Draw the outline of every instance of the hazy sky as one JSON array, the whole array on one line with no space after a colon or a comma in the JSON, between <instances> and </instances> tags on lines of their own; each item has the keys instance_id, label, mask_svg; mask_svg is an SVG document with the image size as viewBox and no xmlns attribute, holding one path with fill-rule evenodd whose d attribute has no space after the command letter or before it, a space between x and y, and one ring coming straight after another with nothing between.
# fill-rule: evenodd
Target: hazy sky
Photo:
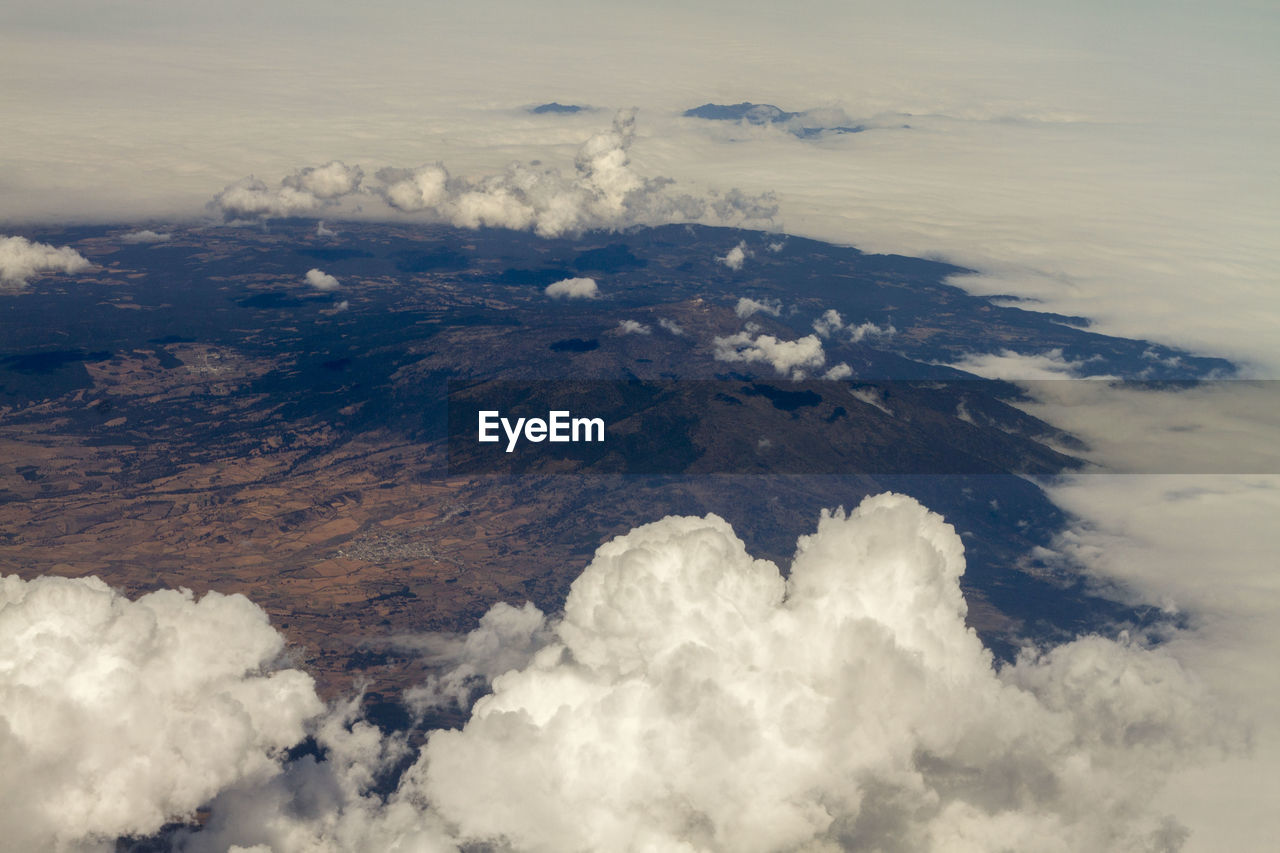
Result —
<instances>
[{"instance_id":1,"label":"hazy sky","mask_svg":"<svg viewBox=\"0 0 1280 853\"><path fill-rule=\"evenodd\" d=\"M515 160L567 165L581 140L604 127L617 107L639 107L633 161L640 174L674 176L686 187L778 192L780 228L872 249L947 257L984 273L972 290L1037 296L1053 308L1094 317L1107 330L1211 350L1251 363L1268 376L1280 369L1280 342L1268 331L1280 318L1280 241L1274 239L1280 172L1272 167L1280 126L1271 102L1280 80L1280 13L1269 3L849 3L467 4L382 3L359 8L339 3L19 3L0 9L0 108L9 119L0 129L0 222L197 216L214 192L249 173L272 183L296 169L337 159L375 169L443 161L454 175L487 175ZM675 116L692 105L743 100L775 103L786 109L832 108L885 129L810 143L767 128L746 134ZM573 117L529 116L521 108L551 100L597 106L603 111Z\"/></svg>"},{"instance_id":2,"label":"hazy sky","mask_svg":"<svg viewBox=\"0 0 1280 853\"><path fill-rule=\"evenodd\" d=\"M958 282L977 292L1035 297L1043 308L1093 318L1100 329L1236 359L1249 375L1280 379L1280 114L1280 5L1273 2L706 2L604 3L240 2L44 2L7 0L0 16L0 237L41 222L112 221L152 225L208 215L206 204L225 187L253 174L271 187L301 168L340 160L372 175L381 167L415 168L441 161L453 175L482 177L534 159L569 173L583 140L610 129L616 110L638 107L629 152L635 174L673 177L682 191L777 193L776 228L873 250L943 258L979 272ZM1280 647L1274 565L1280 544L1266 534L1280 488L1275 478L1083 479L1053 493L1081 518L1058 552L1194 617L1195 628L1170 647L1210 683L1259 720L1273 717L1280 685L1265 664ZM1176 780L1170 806L1195 830L1187 849L1210 850L1227 837L1242 851L1265 836L1257 821L1277 819L1260 806L1276 789L1276 730L1262 728L1260 758ZM689 106L748 100L789 110L823 109L873 130L804 141L773 127L730 126L679 117ZM364 196L344 200L333 215L411 217ZM551 100L599 108L572 116L533 116L525 108ZM1224 414L1206 426L1228 438L1240 422ZM1141 419L1123 400L1105 410Z\"/></svg>"}]
</instances>

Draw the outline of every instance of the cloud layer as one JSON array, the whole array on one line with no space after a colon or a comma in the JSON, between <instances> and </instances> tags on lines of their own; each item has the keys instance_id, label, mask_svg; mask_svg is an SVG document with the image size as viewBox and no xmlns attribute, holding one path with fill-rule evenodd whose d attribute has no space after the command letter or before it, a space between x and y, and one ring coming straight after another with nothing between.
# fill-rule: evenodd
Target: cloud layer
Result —
<instances>
[{"instance_id":1,"label":"cloud layer","mask_svg":"<svg viewBox=\"0 0 1280 853\"><path fill-rule=\"evenodd\" d=\"M81 2L82 31L68 32L48 4L14 0L15 13L0 36L7 73L4 106L21 119L0 128L0 222L190 215L231 176L286 176L300 164L367 162L369 169L443 160L456 175L496 175L509 161L567 163L600 114L530 117L523 108L556 97L562 102L642 106L645 127L630 154L637 173L675 177L684 193L700 194L699 185L777 191L788 230L880 251L943 257L991 275L965 283L984 292L1039 296L1051 310L1099 318L1104 330L1243 357L1280 370L1280 348L1273 333L1280 310L1273 274L1280 262L1273 224L1280 178L1270 167L1280 130L1272 105L1277 79L1274 8L1251 0L1181 5L1170 14L1152 15L1152 3L1097 5L1070 14L1062 6L995 0L979 14L936 0L891 9L825 0L808 13L778 18L771 7L713 2L586 17L554 2L545 14L514 8L498 27L486 7L401 8L398 15L361 16L329 0L316 15L268 15L247 33L240 16L215 17L198 5L175 9L154 27L122 31L106 13ZM710 99L827 107L886 125L876 132L822 137L806 145L784 133L716 135L714 123L679 118L679 112ZM429 31L439 35L428 52L410 34ZM126 0L144 16L146 3Z\"/></svg>"}]
</instances>

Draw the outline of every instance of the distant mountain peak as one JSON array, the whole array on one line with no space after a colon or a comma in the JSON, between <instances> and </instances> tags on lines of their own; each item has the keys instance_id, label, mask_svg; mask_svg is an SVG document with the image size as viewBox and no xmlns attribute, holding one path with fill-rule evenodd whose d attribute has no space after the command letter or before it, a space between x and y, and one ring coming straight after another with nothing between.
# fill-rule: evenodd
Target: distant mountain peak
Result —
<instances>
[{"instance_id":1,"label":"distant mountain peak","mask_svg":"<svg viewBox=\"0 0 1280 853\"><path fill-rule=\"evenodd\" d=\"M808 110L797 112L786 111L775 105L744 102L730 105L708 103L685 111L682 116L716 121L743 122L754 125L784 124L789 132L801 138L810 138L826 132L839 133L856 133L868 129L862 125L828 124L832 118L827 111Z\"/></svg>"},{"instance_id":2,"label":"distant mountain peak","mask_svg":"<svg viewBox=\"0 0 1280 853\"><path fill-rule=\"evenodd\" d=\"M551 102L530 108L529 112L536 114L571 114L586 110L589 108L578 105L567 105L556 102Z\"/></svg>"},{"instance_id":3,"label":"distant mountain peak","mask_svg":"<svg viewBox=\"0 0 1280 853\"><path fill-rule=\"evenodd\" d=\"M743 102L738 104L724 105L709 103L684 111L683 116L711 120L734 121L746 121L752 124L765 124L785 122L800 115L800 113L785 111L773 104L757 104L749 102Z\"/></svg>"}]
</instances>

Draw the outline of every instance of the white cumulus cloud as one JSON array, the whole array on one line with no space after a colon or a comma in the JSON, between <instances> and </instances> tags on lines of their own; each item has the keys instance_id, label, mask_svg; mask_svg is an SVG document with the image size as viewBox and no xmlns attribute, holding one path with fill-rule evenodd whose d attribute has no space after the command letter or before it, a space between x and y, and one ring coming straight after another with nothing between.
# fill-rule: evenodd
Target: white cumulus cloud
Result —
<instances>
[{"instance_id":1,"label":"white cumulus cloud","mask_svg":"<svg viewBox=\"0 0 1280 853\"><path fill-rule=\"evenodd\" d=\"M333 161L318 167L306 167L283 179L279 187L273 188L257 178L250 176L228 186L214 197L210 206L227 218L255 218L296 216L311 214L333 204L342 197L358 191L364 173L359 166L349 167L339 161Z\"/></svg>"},{"instance_id":2,"label":"white cumulus cloud","mask_svg":"<svg viewBox=\"0 0 1280 853\"><path fill-rule=\"evenodd\" d=\"M651 327L634 320L627 319L619 321L618 328L620 333L625 334L651 335L652 331Z\"/></svg>"},{"instance_id":3,"label":"white cumulus cloud","mask_svg":"<svg viewBox=\"0 0 1280 853\"><path fill-rule=\"evenodd\" d=\"M782 340L774 336L763 334L753 338L751 331L744 331L733 335L713 338L714 357L717 361L770 364L780 375L788 375L794 379L804 378L805 370L820 368L825 364L825 354L820 339L814 334L792 341Z\"/></svg>"},{"instance_id":4,"label":"white cumulus cloud","mask_svg":"<svg viewBox=\"0 0 1280 853\"><path fill-rule=\"evenodd\" d=\"M544 292L548 297L570 299L584 298L593 299L599 297L599 290L596 282L590 278L576 277L555 282L547 286Z\"/></svg>"},{"instance_id":5,"label":"white cumulus cloud","mask_svg":"<svg viewBox=\"0 0 1280 853\"><path fill-rule=\"evenodd\" d=\"M308 193L319 199L333 199L355 192L359 187L363 177L363 170L358 166L349 167L339 161L332 161L322 166L316 167L306 167L285 178L282 182L283 186Z\"/></svg>"},{"instance_id":6,"label":"white cumulus cloud","mask_svg":"<svg viewBox=\"0 0 1280 853\"><path fill-rule=\"evenodd\" d=\"M748 254L745 242L740 242L723 256L716 257L717 262L727 267L732 270L736 271L741 269Z\"/></svg>"},{"instance_id":7,"label":"white cumulus cloud","mask_svg":"<svg viewBox=\"0 0 1280 853\"><path fill-rule=\"evenodd\" d=\"M303 737L303 722L322 710L310 677L296 670L270 670L284 643L263 612L242 596L210 592L197 601L189 591L164 590L129 601L97 579L38 578L27 582L9 575L0 579L0 823L8 849L70 850L119 835L153 833L167 821L187 816L226 786L276 772L275 753Z\"/></svg>"},{"instance_id":8,"label":"white cumulus cloud","mask_svg":"<svg viewBox=\"0 0 1280 853\"><path fill-rule=\"evenodd\" d=\"M401 170L384 170L379 173L379 178L388 184L381 192L392 207L404 211L413 211L435 207L443 203L448 195L447 185L450 177L448 172L441 163L423 166L411 171Z\"/></svg>"},{"instance_id":9,"label":"white cumulus cloud","mask_svg":"<svg viewBox=\"0 0 1280 853\"><path fill-rule=\"evenodd\" d=\"M858 343L870 338L890 337L897 333L896 328L891 324L881 327L869 321L858 325L849 327L849 340L854 343Z\"/></svg>"},{"instance_id":10,"label":"white cumulus cloud","mask_svg":"<svg viewBox=\"0 0 1280 853\"><path fill-rule=\"evenodd\" d=\"M649 221L649 215L657 213L655 221L699 218L706 205L691 197L668 196L664 189L669 182L645 180L631 169L628 152L635 135L635 110L620 111L610 129L590 137L576 153L573 176L565 177L557 169L513 162L504 173L473 179L453 177L441 163L429 165L412 170L386 169L378 174L386 185L381 191L389 205L403 211L426 211L449 223L468 228L495 227L535 231L542 236L556 236L595 227L608 228Z\"/></svg>"},{"instance_id":11,"label":"white cumulus cloud","mask_svg":"<svg viewBox=\"0 0 1280 853\"><path fill-rule=\"evenodd\" d=\"M226 187L208 205L228 220L310 215L339 205L348 197L379 198L395 210L466 228L491 227L533 231L548 238L595 229L615 230L633 226L697 221L729 225L771 225L778 206L772 192L750 195L734 188L722 193L711 189L697 194L674 191L672 179L642 175L632 166L629 153L636 136L636 110L619 110L609 129L593 134L579 148L568 173L537 161L513 162L500 171L472 176L454 175L441 161L410 168L390 166L377 170L378 186L363 188L363 168L338 161L297 170L274 187L252 176ZM358 214L364 205L344 212Z\"/></svg>"},{"instance_id":12,"label":"white cumulus cloud","mask_svg":"<svg viewBox=\"0 0 1280 853\"><path fill-rule=\"evenodd\" d=\"M823 513L815 533L801 538L787 578L770 561L755 559L721 518L668 517L605 543L571 588L560 617L548 618L532 606L497 605L468 636L396 641L423 651L450 669L411 696L421 706L469 702L477 687L490 686L461 729L432 731L415 761L405 736L386 737L353 717L354 702L337 708L314 731L326 759L303 758L273 777L232 784L214 801L207 825L181 839L184 853L221 853L234 847L276 853L372 853L395 849L450 852L486 845L524 853L575 850L765 853L782 850L987 851L1177 851L1187 831L1151 804L1166 776L1234 738L1231 727L1171 654L1090 635L1053 648L1025 649L1014 664L998 666L965 620L963 543L952 527L909 497L887 494L865 500L853 513ZM378 774L408 758L410 765L389 796L373 791Z\"/></svg>"},{"instance_id":13,"label":"white cumulus cloud","mask_svg":"<svg viewBox=\"0 0 1280 853\"><path fill-rule=\"evenodd\" d=\"M319 291L331 291L339 288L340 284L337 278L317 268L313 268L306 273L305 279L310 286Z\"/></svg>"},{"instance_id":14,"label":"white cumulus cloud","mask_svg":"<svg viewBox=\"0 0 1280 853\"><path fill-rule=\"evenodd\" d=\"M884 495L866 500L853 514L824 514L814 535L802 538L788 579L770 562L753 558L720 518L667 518L606 543L573 586L546 645L529 655L527 625L517 634L525 664L499 675L462 730L436 731L385 807L371 814L371 797L348 798L346 822L361 829L364 851L416 844L429 850L499 838L510 850L735 851L875 849L899 851L1016 850L1174 850L1184 831L1148 806L1166 771L1213 741L1216 723L1198 687L1169 655L1093 636L1042 652L1027 651L1015 665L997 668L966 620L958 581L964 569L962 542L951 527L908 497ZM275 833L276 853L305 849L295 834Z\"/></svg>"},{"instance_id":15,"label":"white cumulus cloud","mask_svg":"<svg viewBox=\"0 0 1280 853\"><path fill-rule=\"evenodd\" d=\"M591 228L608 229L686 221L764 224L770 222L777 207L771 195L750 196L734 190L710 198L673 192L671 179L644 177L631 166L629 151L635 139L636 112L632 110L619 110L610 128L589 137L576 152L571 175L537 163L512 163L500 173L476 177L456 177L440 162L412 169L386 168L376 173L383 186L376 190L391 207L404 212L423 212L438 220L466 228L495 227L532 231L547 237L578 233Z\"/></svg>"},{"instance_id":16,"label":"white cumulus cloud","mask_svg":"<svg viewBox=\"0 0 1280 853\"><path fill-rule=\"evenodd\" d=\"M421 653L431 663L448 668L441 674L407 691L406 698L412 708L423 709L452 703L466 710L478 692L486 690L494 678L506 672L526 666L535 653L553 638L543 612L527 601L520 609L505 603L496 604L481 618L479 626L462 637L436 634L399 638L393 643L396 647Z\"/></svg>"},{"instance_id":17,"label":"white cumulus cloud","mask_svg":"<svg viewBox=\"0 0 1280 853\"><path fill-rule=\"evenodd\" d=\"M500 676L463 730L433 733L422 760L409 776L467 836L505 835L520 849L765 851L795 849L978 850L1146 850L1165 827L1143 805L1164 771L1190 744L1212 739L1197 687L1168 656L1091 636L998 670L965 619L958 581L964 567L961 541L952 528L908 498L888 494L867 500L850 516L825 514L815 535L802 539L787 581L770 562L752 559L727 524L717 518L667 518L606 544L570 591L556 644L543 649L525 669Z\"/></svg>"},{"instance_id":18,"label":"white cumulus cloud","mask_svg":"<svg viewBox=\"0 0 1280 853\"><path fill-rule=\"evenodd\" d=\"M890 337L898 332L891 323L881 326L869 321L856 325L849 325L838 311L834 309L827 309L821 316L813 321L812 327L819 336L825 339L832 338L838 332L844 331L846 340L852 343L859 343L869 338Z\"/></svg>"},{"instance_id":19,"label":"white cumulus cloud","mask_svg":"<svg viewBox=\"0 0 1280 853\"><path fill-rule=\"evenodd\" d=\"M41 272L52 271L75 273L89 269L93 265L75 250L67 246L57 247L47 244L30 241L20 236L0 237L0 288L19 289L25 286L32 277Z\"/></svg>"},{"instance_id":20,"label":"white cumulus cloud","mask_svg":"<svg viewBox=\"0 0 1280 853\"><path fill-rule=\"evenodd\" d=\"M757 300L747 297L738 298L735 308L735 312L739 318L745 318L757 313L767 314L775 317L780 316L782 308L781 303L777 300Z\"/></svg>"},{"instance_id":21,"label":"white cumulus cloud","mask_svg":"<svg viewBox=\"0 0 1280 853\"><path fill-rule=\"evenodd\" d=\"M812 326L817 334L823 338L828 338L835 332L844 328L844 322L842 317L838 311L834 309L828 309L818 319L813 322Z\"/></svg>"},{"instance_id":22,"label":"white cumulus cloud","mask_svg":"<svg viewBox=\"0 0 1280 853\"><path fill-rule=\"evenodd\" d=\"M273 189L264 182L254 177L248 177L228 186L215 196L211 204L227 218L286 217L313 213L321 207L321 201L310 193L286 186Z\"/></svg>"}]
</instances>

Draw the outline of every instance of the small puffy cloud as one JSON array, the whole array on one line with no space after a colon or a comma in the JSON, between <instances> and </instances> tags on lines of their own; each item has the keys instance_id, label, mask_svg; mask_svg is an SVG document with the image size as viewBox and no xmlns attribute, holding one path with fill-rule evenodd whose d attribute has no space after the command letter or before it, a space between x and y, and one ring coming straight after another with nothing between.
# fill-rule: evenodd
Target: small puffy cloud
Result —
<instances>
[{"instance_id":1,"label":"small puffy cloud","mask_svg":"<svg viewBox=\"0 0 1280 853\"><path fill-rule=\"evenodd\" d=\"M859 343L869 338L889 337L895 335L897 331L890 323L882 327L868 321L856 326L847 327L849 331L849 340L854 343Z\"/></svg>"},{"instance_id":2,"label":"small puffy cloud","mask_svg":"<svg viewBox=\"0 0 1280 853\"><path fill-rule=\"evenodd\" d=\"M401 211L415 211L439 206L446 200L448 193L449 173L441 163L419 167L415 170L387 169L379 171L377 177L387 185L381 191L388 204Z\"/></svg>"},{"instance_id":3,"label":"small puffy cloud","mask_svg":"<svg viewBox=\"0 0 1280 853\"><path fill-rule=\"evenodd\" d=\"M657 323L661 328L673 335L682 336L685 334L685 329L676 322L667 318L660 318Z\"/></svg>"},{"instance_id":4,"label":"small puffy cloud","mask_svg":"<svg viewBox=\"0 0 1280 853\"><path fill-rule=\"evenodd\" d=\"M0 237L0 288L17 289L24 287L31 278L40 272L53 271L76 273L89 269L93 265L75 250L67 246L59 247L30 241L20 236Z\"/></svg>"},{"instance_id":5,"label":"small puffy cloud","mask_svg":"<svg viewBox=\"0 0 1280 853\"><path fill-rule=\"evenodd\" d=\"M732 270L736 271L741 269L748 254L745 241L739 243L724 255L716 258L717 262L727 267Z\"/></svg>"},{"instance_id":6,"label":"small puffy cloud","mask_svg":"<svg viewBox=\"0 0 1280 853\"><path fill-rule=\"evenodd\" d=\"M171 240L171 235L167 233L161 233L147 229L126 233L120 237L121 242L133 244L139 244L165 242Z\"/></svg>"},{"instance_id":7,"label":"small puffy cloud","mask_svg":"<svg viewBox=\"0 0 1280 853\"><path fill-rule=\"evenodd\" d=\"M320 200L312 194L289 187L272 189L265 182L253 177L248 177L228 186L214 197L211 205L228 218L284 217L308 214L317 210L321 205Z\"/></svg>"},{"instance_id":8,"label":"small puffy cloud","mask_svg":"<svg viewBox=\"0 0 1280 853\"><path fill-rule=\"evenodd\" d=\"M780 316L782 308L780 301L768 299L761 301L746 297L738 298L735 308L735 312L739 318L745 318L757 313L767 314L775 317Z\"/></svg>"},{"instance_id":9,"label":"small puffy cloud","mask_svg":"<svg viewBox=\"0 0 1280 853\"><path fill-rule=\"evenodd\" d=\"M853 372L851 367L846 363L842 362L833 366L823 374L823 378L829 380L835 380L844 379L852 376Z\"/></svg>"},{"instance_id":10,"label":"small puffy cloud","mask_svg":"<svg viewBox=\"0 0 1280 853\"><path fill-rule=\"evenodd\" d=\"M271 670L284 644L261 610L242 596L211 592L198 600L188 591L163 590L129 601L95 578L72 579L44 577L25 582L16 576L0 577L0 756L0 824L8 847L24 850L68 850L121 835L153 833L168 821L188 816L227 785L274 774L276 753L303 738L305 721L322 711L310 677L296 670Z\"/></svg>"},{"instance_id":11,"label":"small puffy cloud","mask_svg":"<svg viewBox=\"0 0 1280 853\"><path fill-rule=\"evenodd\" d=\"M547 286L544 291L547 296L552 298L575 299L583 298L594 299L599 297L599 289L594 279L578 277L557 281Z\"/></svg>"},{"instance_id":12,"label":"small puffy cloud","mask_svg":"<svg viewBox=\"0 0 1280 853\"><path fill-rule=\"evenodd\" d=\"M770 335L763 335L753 338L751 332L746 331L726 337L713 338L714 358L719 361L751 363L755 362L769 364L780 374L796 379L804 378L805 370L820 368L825 362L825 354L820 339L815 335L809 335L794 341L785 341Z\"/></svg>"},{"instance_id":13,"label":"small puffy cloud","mask_svg":"<svg viewBox=\"0 0 1280 853\"><path fill-rule=\"evenodd\" d=\"M618 329L621 334L629 334L650 335L652 331L650 327L637 321L627 319L619 322Z\"/></svg>"},{"instance_id":14,"label":"small puffy cloud","mask_svg":"<svg viewBox=\"0 0 1280 853\"><path fill-rule=\"evenodd\" d=\"M339 281L333 276L324 272L317 268L313 268L306 273L305 279L310 286L319 291L332 291L338 289L340 285Z\"/></svg>"},{"instance_id":15,"label":"small puffy cloud","mask_svg":"<svg viewBox=\"0 0 1280 853\"><path fill-rule=\"evenodd\" d=\"M829 309L824 312L822 316L813 322L812 327L819 336L823 338L828 338L835 332L844 328L844 322L842 317L839 312L834 309Z\"/></svg>"},{"instance_id":16,"label":"small puffy cloud","mask_svg":"<svg viewBox=\"0 0 1280 853\"><path fill-rule=\"evenodd\" d=\"M333 306L333 310L336 312L340 312L345 311L349 309L349 300L342 300Z\"/></svg>"},{"instance_id":17,"label":"small puffy cloud","mask_svg":"<svg viewBox=\"0 0 1280 853\"><path fill-rule=\"evenodd\" d=\"M336 160L319 167L306 167L283 179L282 186L305 192L319 199L334 199L355 192L359 187L363 178L363 170L358 166L347 167L344 163Z\"/></svg>"},{"instance_id":18,"label":"small puffy cloud","mask_svg":"<svg viewBox=\"0 0 1280 853\"><path fill-rule=\"evenodd\" d=\"M897 330L890 324L882 327L868 321L855 326L847 324L842 315L836 309L828 309L820 317L813 321L812 327L817 334L825 339L834 337L837 332L845 331L848 342L859 343L869 338L889 337L895 334Z\"/></svg>"},{"instance_id":19,"label":"small puffy cloud","mask_svg":"<svg viewBox=\"0 0 1280 853\"><path fill-rule=\"evenodd\" d=\"M326 226L322 220L317 223L316 234L317 237L333 237L338 236L338 232L331 229Z\"/></svg>"},{"instance_id":20,"label":"small puffy cloud","mask_svg":"<svg viewBox=\"0 0 1280 853\"><path fill-rule=\"evenodd\" d=\"M333 204L342 197L358 191L363 174L359 166L349 167L337 160L319 167L306 167L283 179L279 187L273 188L257 178L250 176L228 186L211 201L210 206L228 219L283 217L307 215Z\"/></svg>"}]
</instances>

